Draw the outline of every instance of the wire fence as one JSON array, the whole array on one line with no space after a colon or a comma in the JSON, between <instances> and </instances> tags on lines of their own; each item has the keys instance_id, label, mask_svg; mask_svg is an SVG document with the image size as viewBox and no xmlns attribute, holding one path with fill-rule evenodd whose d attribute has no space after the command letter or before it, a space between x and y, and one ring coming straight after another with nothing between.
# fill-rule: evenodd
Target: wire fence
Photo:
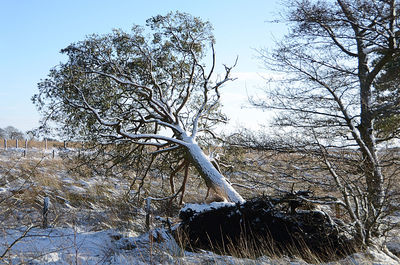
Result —
<instances>
[{"instance_id":1,"label":"wire fence","mask_svg":"<svg viewBox=\"0 0 400 265\"><path fill-rule=\"evenodd\" d=\"M0 138L0 150L6 151L9 150L17 150L22 152L24 157L27 156L29 150L35 150L51 151L53 159L55 156L56 150L72 148L77 148L82 147L82 143L71 142L63 141L65 142L57 141L51 141L47 140L39 141L35 140L17 139L8 139Z\"/></svg>"},{"instance_id":2,"label":"wire fence","mask_svg":"<svg viewBox=\"0 0 400 265\"><path fill-rule=\"evenodd\" d=\"M5 149L12 148L33 149L31 148L42 149L53 149L66 148L70 146L72 144L65 141L64 142L54 141L43 140L43 141L30 140L18 139L1 139L0 137L0 148Z\"/></svg>"}]
</instances>

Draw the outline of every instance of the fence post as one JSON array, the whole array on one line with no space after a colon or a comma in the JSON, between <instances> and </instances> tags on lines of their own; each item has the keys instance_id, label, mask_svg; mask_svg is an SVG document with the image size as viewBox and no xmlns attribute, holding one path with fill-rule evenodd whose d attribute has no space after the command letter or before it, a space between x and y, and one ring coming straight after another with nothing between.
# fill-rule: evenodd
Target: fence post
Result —
<instances>
[{"instance_id":1,"label":"fence post","mask_svg":"<svg viewBox=\"0 0 400 265\"><path fill-rule=\"evenodd\" d=\"M52 159L56 158L55 157L55 150L53 148L52 153Z\"/></svg>"},{"instance_id":2,"label":"fence post","mask_svg":"<svg viewBox=\"0 0 400 265\"><path fill-rule=\"evenodd\" d=\"M7 150L7 139L4 139L4 149Z\"/></svg>"},{"instance_id":3,"label":"fence post","mask_svg":"<svg viewBox=\"0 0 400 265\"><path fill-rule=\"evenodd\" d=\"M18 139L16 139L16 148L18 148Z\"/></svg>"},{"instance_id":4,"label":"fence post","mask_svg":"<svg viewBox=\"0 0 400 265\"><path fill-rule=\"evenodd\" d=\"M27 153L28 141L29 140L25 139L25 147L23 152L23 156L26 157Z\"/></svg>"},{"instance_id":5,"label":"fence post","mask_svg":"<svg viewBox=\"0 0 400 265\"><path fill-rule=\"evenodd\" d=\"M146 198L146 218L145 222L146 226L146 230L148 231L150 230L151 222L150 223L151 216L150 218L151 210L151 206L150 208L151 202L151 197L147 197L149 198Z\"/></svg>"},{"instance_id":6,"label":"fence post","mask_svg":"<svg viewBox=\"0 0 400 265\"><path fill-rule=\"evenodd\" d=\"M47 137L45 140L45 150L47 150L48 146Z\"/></svg>"},{"instance_id":7,"label":"fence post","mask_svg":"<svg viewBox=\"0 0 400 265\"><path fill-rule=\"evenodd\" d=\"M67 141L64 141L64 149L68 148L67 147Z\"/></svg>"},{"instance_id":8,"label":"fence post","mask_svg":"<svg viewBox=\"0 0 400 265\"><path fill-rule=\"evenodd\" d=\"M42 215L43 213L43 228L47 228L48 226L48 213L50 200L48 196L47 196L45 197L44 198L43 211Z\"/></svg>"}]
</instances>

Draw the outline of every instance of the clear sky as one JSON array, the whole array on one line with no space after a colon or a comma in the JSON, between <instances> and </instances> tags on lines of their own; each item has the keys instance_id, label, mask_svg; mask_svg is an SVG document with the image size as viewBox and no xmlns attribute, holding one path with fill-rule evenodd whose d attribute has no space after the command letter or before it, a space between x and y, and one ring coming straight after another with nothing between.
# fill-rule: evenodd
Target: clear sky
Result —
<instances>
[{"instance_id":1,"label":"clear sky","mask_svg":"<svg viewBox=\"0 0 400 265\"><path fill-rule=\"evenodd\" d=\"M262 83L260 76L264 71L254 49L273 47L272 37L279 37L287 30L281 25L267 23L282 7L278 0L167 0L140 1L136 0L67 0L63 1L49 0L0 0L0 117L0 128L11 125L25 131L38 126L39 115L30 99L37 91L37 83L47 75L50 69L65 59L58 51L71 43L84 39L86 35L94 33L108 33L114 28L121 28L128 31L133 24L144 25L146 19L157 14L165 15L170 11L186 12L212 22L216 42L217 63L231 64L239 56L238 65L233 73L239 78L223 89L223 100L225 111L231 119L231 125L240 124L248 127L265 120L265 113L240 108L246 103L247 93L252 94Z\"/></svg>"}]
</instances>

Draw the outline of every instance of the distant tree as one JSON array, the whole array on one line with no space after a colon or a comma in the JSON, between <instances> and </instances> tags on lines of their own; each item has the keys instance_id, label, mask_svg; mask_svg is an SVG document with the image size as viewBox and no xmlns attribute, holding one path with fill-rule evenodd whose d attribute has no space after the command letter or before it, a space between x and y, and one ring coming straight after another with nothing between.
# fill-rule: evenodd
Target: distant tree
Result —
<instances>
[{"instance_id":1,"label":"distant tree","mask_svg":"<svg viewBox=\"0 0 400 265\"><path fill-rule=\"evenodd\" d=\"M290 25L290 31L284 39L277 43L277 49L273 52L261 51L261 56L267 68L279 73L266 90L268 98L264 100L251 100L255 106L276 111L277 115L275 122L281 134L297 136L297 146L291 141L290 147L319 157L330 174L326 181L334 185L341 194L342 199L340 204L344 206L355 225L360 242L367 244L372 243L371 238L382 233L393 205L390 200L399 194L393 179L399 171L397 158L385 149L385 145L399 139L399 112L398 80L399 36L399 2L394 0L338 0L332 1L300 0L288 2L289 10L284 20Z\"/></svg>"},{"instance_id":2,"label":"distant tree","mask_svg":"<svg viewBox=\"0 0 400 265\"><path fill-rule=\"evenodd\" d=\"M214 73L215 63L214 41L211 24L188 14L176 12L164 16L158 15L147 20L147 27L133 26L130 34L118 29L104 36L93 35L62 50L62 53L68 56L68 62L59 65L51 70L48 78L39 83L39 93L32 98L43 116L42 128L49 128L49 121L57 123L57 128L65 135L76 139L101 143L129 143L142 148L124 147L143 154L150 152L154 157L161 154L173 152L183 154L184 167L191 163L204 179L207 186L229 201L242 202L242 198L222 175L214 167L197 142L202 137L212 137L214 125L225 122L226 118L220 111L220 87L231 79L230 74L232 67L225 66L225 74L217 80ZM211 66L207 71L204 60L208 48L211 48ZM153 147L146 149L142 146Z\"/></svg>"},{"instance_id":3,"label":"distant tree","mask_svg":"<svg viewBox=\"0 0 400 265\"><path fill-rule=\"evenodd\" d=\"M24 139L24 133L19 130L16 128L12 126L8 126L4 129L6 137L6 138L15 140L16 139L20 140L23 139Z\"/></svg>"},{"instance_id":4,"label":"distant tree","mask_svg":"<svg viewBox=\"0 0 400 265\"><path fill-rule=\"evenodd\" d=\"M0 129L0 138L4 138L2 139L7 138L7 134L5 130L1 128Z\"/></svg>"}]
</instances>

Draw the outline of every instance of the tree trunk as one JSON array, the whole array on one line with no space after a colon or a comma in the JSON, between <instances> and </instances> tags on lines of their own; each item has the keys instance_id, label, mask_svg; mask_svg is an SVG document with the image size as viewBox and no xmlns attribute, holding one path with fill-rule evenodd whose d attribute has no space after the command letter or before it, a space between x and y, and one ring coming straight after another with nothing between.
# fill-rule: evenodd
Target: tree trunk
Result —
<instances>
[{"instance_id":1,"label":"tree trunk","mask_svg":"<svg viewBox=\"0 0 400 265\"><path fill-rule=\"evenodd\" d=\"M370 233L377 230L379 223L378 221L383 205L384 196L383 177L378 157L377 158L376 144L372 129L373 123L370 123L371 127L364 128L361 125L360 131L361 137L367 147L366 150L362 150L363 164L364 174L367 186L368 210L368 220L365 221L365 241L369 245L372 234Z\"/></svg>"},{"instance_id":2,"label":"tree trunk","mask_svg":"<svg viewBox=\"0 0 400 265\"><path fill-rule=\"evenodd\" d=\"M362 140L365 142L368 150L368 153L366 150L362 150L363 159L364 163L364 168L363 166L368 191L369 199L375 209L379 209L382 205L382 201L384 196L383 193L383 178L379 160L377 156L376 145L374 138L374 136L367 132L362 132L363 130L361 128L360 132ZM370 130L369 128L366 130Z\"/></svg>"},{"instance_id":3,"label":"tree trunk","mask_svg":"<svg viewBox=\"0 0 400 265\"><path fill-rule=\"evenodd\" d=\"M205 181L207 186L215 191L219 195L231 202L238 202L242 203L246 201L240 196L240 195L232 186L227 180L212 164L208 158L201 149L198 144L193 141L187 145L187 155L189 159L195 167L199 173Z\"/></svg>"},{"instance_id":4,"label":"tree trunk","mask_svg":"<svg viewBox=\"0 0 400 265\"><path fill-rule=\"evenodd\" d=\"M363 158L364 173L367 185L368 195L368 199L375 209L380 209L382 205L383 195L383 178L379 160L377 153L376 141L375 139L374 118L372 112L372 95L371 82L368 81L368 74L369 74L367 61L367 56L360 52L359 59L359 69L360 91L360 103L361 107L359 132L364 145L360 147Z\"/></svg>"},{"instance_id":5,"label":"tree trunk","mask_svg":"<svg viewBox=\"0 0 400 265\"><path fill-rule=\"evenodd\" d=\"M374 119L372 112L372 97L371 82L368 81L368 72L367 58L365 54L361 54L359 57L360 61L359 69L360 87L360 101L361 107L359 131L363 143L360 147L363 160L363 169L367 187L368 209L368 219L365 223L365 240L367 244L370 243L371 231L376 231L380 213L383 206L384 192L382 171L377 153L377 146L375 138Z\"/></svg>"}]
</instances>

